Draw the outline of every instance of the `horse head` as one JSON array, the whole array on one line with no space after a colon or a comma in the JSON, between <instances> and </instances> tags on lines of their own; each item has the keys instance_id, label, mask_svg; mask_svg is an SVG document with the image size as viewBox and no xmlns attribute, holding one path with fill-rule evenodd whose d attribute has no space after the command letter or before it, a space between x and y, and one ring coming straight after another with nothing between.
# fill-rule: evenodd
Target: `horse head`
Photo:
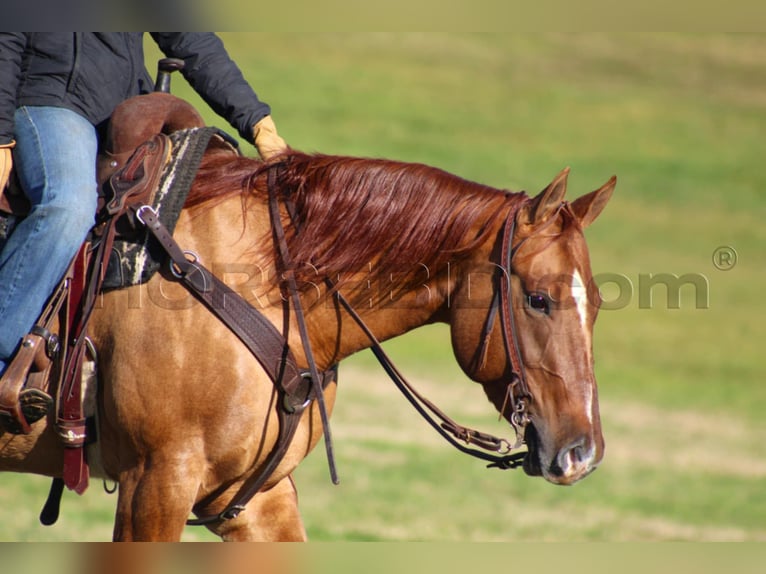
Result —
<instances>
[{"instance_id":1,"label":"horse head","mask_svg":"<svg viewBox=\"0 0 766 574\"><path fill-rule=\"evenodd\" d=\"M604 451L592 350L592 333L600 302L599 292L594 284L583 230L598 216L614 190L616 179L612 178L601 188L570 203L564 200L568 168L537 196L510 208L505 225L489 243L472 258L458 280L451 302L451 330L454 350L459 364L469 377L482 384L486 394L498 410L523 435L529 451L523 464L528 475L540 475L555 484L572 484L592 472L602 459ZM489 301L506 306L505 313L486 312ZM508 294L501 299L494 294L504 288Z\"/></svg>"}]
</instances>

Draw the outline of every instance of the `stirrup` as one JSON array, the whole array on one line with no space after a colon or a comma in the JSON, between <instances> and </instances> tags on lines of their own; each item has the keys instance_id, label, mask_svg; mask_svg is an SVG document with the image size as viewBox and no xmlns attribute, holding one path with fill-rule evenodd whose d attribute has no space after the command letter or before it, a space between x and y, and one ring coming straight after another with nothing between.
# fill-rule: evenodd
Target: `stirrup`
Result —
<instances>
[{"instance_id":1,"label":"stirrup","mask_svg":"<svg viewBox=\"0 0 766 574\"><path fill-rule=\"evenodd\" d=\"M31 388L22 390L19 395L20 413L26 422L27 428L46 416L54 404L53 398L42 390ZM27 434L27 430L20 420L9 412L0 409L0 429L15 435Z\"/></svg>"},{"instance_id":2,"label":"stirrup","mask_svg":"<svg viewBox=\"0 0 766 574\"><path fill-rule=\"evenodd\" d=\"M46 416L54 402L51 396L43 389L53 363L57 359L58 347L50 344L58 340L49 332L36 326L23 339L19 350L13 358L0 380L0 428L13 434L30 434L31 425Z\"/></svg>"},{"instance_id":3,"label":"stirrup","mask_svg":"<svg viewBox=\"0 0 766 574\"><path fill-rule=\"evenodd\" d=\"M52 396L42 390L34 388L21 390L20 397L21 410L27 422L31 425L46 416L52 407L54 403Z\"/></svg>"}]
</instances>

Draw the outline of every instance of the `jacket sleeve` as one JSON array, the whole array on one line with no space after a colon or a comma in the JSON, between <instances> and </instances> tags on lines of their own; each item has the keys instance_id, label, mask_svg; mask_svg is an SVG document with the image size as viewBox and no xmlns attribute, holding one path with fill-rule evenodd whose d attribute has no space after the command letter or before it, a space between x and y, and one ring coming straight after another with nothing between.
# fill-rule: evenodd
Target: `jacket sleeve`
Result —
<instances>
[{"instance_id":1,"label":"jacket sleeve","mask_svg":"<svg viewBox=\"0 0 766 574\"><path fill-rule=\"evenodd\" d=\"M0 32L0 145L10 143L14 138L14 115L16 108L17 89L20 81L22 56L26 45L26 35L21 33Z\"/></svg>"},{"instance_id":2,"label":"jacket sleeve","mask_svg":"<svg viewBox=\"0 0 766 574\"><path fill-rule=\"evenodd\" d=\"M259 99L255 92L246 80L236 63L231 59L219 37L213 33L151 33L152 37L166 56L183 59L185 63L183 74L195 90L214 111L228 121L246 140L253 141L253 125L271 112L270 107Z\"/></svg>"}]
</instances>

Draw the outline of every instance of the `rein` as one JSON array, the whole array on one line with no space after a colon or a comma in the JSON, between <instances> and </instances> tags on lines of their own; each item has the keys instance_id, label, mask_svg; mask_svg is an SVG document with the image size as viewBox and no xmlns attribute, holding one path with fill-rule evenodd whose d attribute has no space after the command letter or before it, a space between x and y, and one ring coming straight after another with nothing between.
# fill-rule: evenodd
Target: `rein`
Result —
<instances>
[{"instance_id":1,"label":"rein","mask_svg":"<svg viewBox=\"0 0 766 574\"><path fill-rule=\"evenodd\" d=\"M514 445L508 440L461 425L453 420L433 403L418 392L396 367L376 337L353 307L337 289L335 283L329 278L323 279L329 291L361 329L371 343L370 349L384 370L408 401L430 426L457 450L488 462L488 467L504 469L516 468L522 464L527 452L511 452L524 445L524 429L529 421L527 406L531 396L526 381L526 375L519 349L517 331L512 311L510 275L512 259L522 242L513 249L511 244L516 226L516 216L524 201L511 209L504 225L501 252L501 285L495 290L483 336L483 348L488 343L498 310L501 315L503 335L507 354L512 364L512 381L508 386L506 401L511 400L513 411L510 420L516 435ZM273 225L278 225L277 233L280 237L279 248L284 263L288 254L276 204L276 168L268 172L268 195ZM293 203L287 196L282 198L294 226L297 220ZM335 472L330 445L327 453L331 472ZM294 280L292 270L288 267L287 278ZM305 339L303 348L311 350ZM298 292L293 290L292 294L295 298ZM300 309L299 298L295 304ZM326 436L326 445L330 444Z\"/></svg>"},{"instance_id":2,"label":"rein","mask_svg":"<svg viewBox=\"0 0 766 574\"><path fill-rule=\"evenodd\" d=\"M296 282L293 263L288 250L286 238L280 215L278 200L275 191L275 172L271 169L268 176L269 207L274 238L285 270L284 272L290 297L292 301L302 345L309 367L309 374L312 381L319 381L318 369L315 362L309 338L299 292ZM337 473L328 416L323 393L322 385L316 385L316 396L322 422L324 439L332 482L337 485L339 481Z\"/></svg>"},{"instance_id":3,"label":"rein","mask_svg":"<svg viewBox=\"0 0 766 574\"><path fill-rule=\"evenodd\" d=\"M421 416L448 442L459 451L492 463L487 466L505 469L516 468L522 464L527 452L510 453L514 449L522 445L523 441L517 433L517 442L513 446L507 439L501 438L463 426L457 423L416 390L399 371L385 352L375 336L343 296L338 293L336 297L344 308L364 332L372 344L371 350L383 368L400 391ZM482 451L501 452L500 456ZM468 445L473 445L479 448L469 448Z\"/></svg>"},{"instance_id":4,"label":"rein","mask_svg":"<svg viewBox=\"0 0 766 574\"><path fill-rule=\"evenodd\" d=\"M506 402L510 401L513 411L510 420L516 435L516 440L513 445L508 440L458 424L416 390L399 371L385 352L380 343L359 315L342 295L336 291L334 295L346 311L363 331L371 343L371 350L383 368L400 391L426 422L457 450L490 463L488 468L511 469L521 466L528 452L511 452L524 445L524 430L529 421L527 409L531 397L526 380L526 374L520 353L516 326L512 310L512 293L510 280L513 256L522 243L513 248L512 241L516 225L516 216L522 203L510 210L504 226L501 250L501 275L500 286L495 291L482 338L481 354L485 353L498 311L500 312L503 336L507 354L512 364L512 381L508 386ZM326 280L329 287L334 287L331 281Z\"/></svg>"}]
</instances>

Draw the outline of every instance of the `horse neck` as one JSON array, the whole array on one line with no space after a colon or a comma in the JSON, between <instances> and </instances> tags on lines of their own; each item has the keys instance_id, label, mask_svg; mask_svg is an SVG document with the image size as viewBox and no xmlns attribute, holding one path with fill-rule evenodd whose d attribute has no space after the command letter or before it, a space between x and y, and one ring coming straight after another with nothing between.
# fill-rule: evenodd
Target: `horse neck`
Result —
<instances>
[{"instance_id":1,"label":"horse neck","mask_svg":"<svg viewBox=\"0 0 766 574\"><path fill-rule=\"evenodd\" d=\"M440 322L449 323L454 319L451 310L457 299L464 296L474 275L486 276L488 267L497 255L495 251L506 215L504 210L493 222L485 240L476 246L469 254L438 269L421 268L415 271L417 277L423 280L416 282L409 281L407 290L397 290L396 279L390 282L379 279L370 283L364 274L356 276L339 290L342 295L353 302L352 307L378 341L382 342L413 330L423 325ZM314 306L309 317L314 335L312 339L316 341L328 366L356 352L371 346L371 340L335 299L329 304L329 296L325 292L322 303ZM477 221L477 229L482 226L486 220ZM482 310L478 315L486 315Z\"/></svg>"},{"instance_id":2,"label":"horse neck","mask_svg":"<svg viewBox=\"0 0 766 574\"><path fill-rule=\"evenodd\" d=\"M382 342L403 334L419 327L439 320L448 298L449 279L448 270L443 271L422 285L403 292L396 292L393 298L389 296L388 285L370 286L371 296L362 300L358 293L352 295L348 286L339 291L349 301L354 311L378 341ZM322 303L315 305L308 315L315 353L328 366L372 345L372 341L352 317L332 295L325 295Z\"/></svg>"},{"instance_id":3,"label":"horse neck","mask_svg":"<svg viewBox=\"0 0 766 574\"><path fill-rule=\"evenodd\" d=\"M346 313L327 294L327 287L316 269L352 270L351 280L341 285L341 292L347 294L369 281L369 297L349 297L365 322L380 341L386 340L430 322L450 320L445 308L450 295L449 253L460 253L461 264L477 252L488 258L505 206L512 204L507 193L463 180L429 167L350 159L352 174L391 170L398 176L373 178L376 188L351 190L342 185L331 193L321 193L329 183L323 179L296 188L294 206L306 219L300 217L301 232L292 234L286 207L281 206L292 261L310 263L299 266L295 276L304 288L302 298L313 340L318 349L314 354L331 364L371 344ZM267 193L257 185L253 190L254 198L246 211L249 222L239 239L215 242L228 251L233 244L257 246L259 266L271 267L277 259L275 246L262 242L267 237L262 230L270 228ZM242 206L235 196L209 211L218 212L228 205L236 211L224 217L214 217L210 228L213 237L230 236ZM266 314L279 326L283 318L278 286L266 283L264 297L258 289L258 300L267 302ZM293 348L301 348L297 325L291 324L289 342ZM253 256L244 249L241 254L214 254L237 262ZM296 160L310 163L316 161L343 164L343 158L316 159L300 157ZM405 281L406 289L400 289L399 272L404 276L415 277L418 281ZM373 270L368 274L357 270L368 265L373 262ZM349 240L347 229L356 230L355 240ZM392 229L402 239L391 242ZM350 178L347 187L353 187L359 178ZM301 197L300 190L311 190ZM357 204L364 201L364 210Z\"/></svg>"}]
</instances>

